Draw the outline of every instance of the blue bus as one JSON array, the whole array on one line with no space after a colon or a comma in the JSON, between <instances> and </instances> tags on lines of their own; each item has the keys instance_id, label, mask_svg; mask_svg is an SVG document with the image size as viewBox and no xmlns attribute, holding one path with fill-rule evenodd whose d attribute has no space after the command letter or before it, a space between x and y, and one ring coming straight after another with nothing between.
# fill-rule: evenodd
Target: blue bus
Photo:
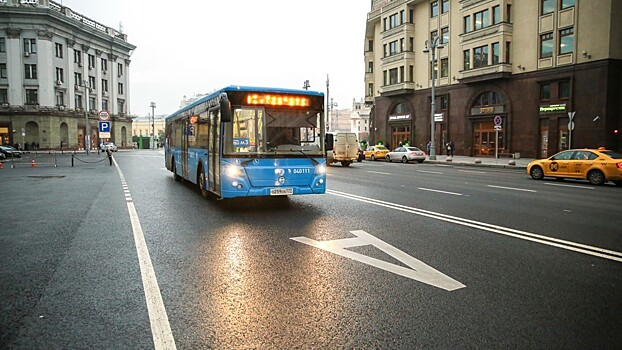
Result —
<instances>
[{"instance_id":1,"label":"blue bus","mask_svg":"<svg viewBox=\"0 0 622 350\"><path fill-rule=\"evenodd\" d=\"M306 194L324 194L326 189L326 165L324 140L325 136L324 94L320 92L275 88L236 86L229 86L210 94L167 117L165 123L165 164L177 181L183 179L196 184L203 197L227 198L253 196L282 196Z\"/></svg>"}]
</instances>

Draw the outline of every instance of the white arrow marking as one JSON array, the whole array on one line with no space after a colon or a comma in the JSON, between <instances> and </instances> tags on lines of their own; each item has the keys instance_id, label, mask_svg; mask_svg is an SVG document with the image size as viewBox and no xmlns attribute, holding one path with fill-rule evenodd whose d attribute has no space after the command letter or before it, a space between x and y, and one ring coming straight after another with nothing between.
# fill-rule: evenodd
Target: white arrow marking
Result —
<instances>
[{"instance_id":1,"label":"white arrow marking","mask_svg":"<svg viewBox=\"0 0 622 350\"><path fill-rule=\"evenodd\" d=\"M449 291L464 288L466 286L436 270L428 265L364 231L359 230L349 232L358 237L324 241L318 241L305 237L293 237L291 239L320 249L388 271L396 274L405 277ZM351 251L345 249L360 246L371 245L379 249L411 268L407 268Z\"/></svg>"}]
</instances>

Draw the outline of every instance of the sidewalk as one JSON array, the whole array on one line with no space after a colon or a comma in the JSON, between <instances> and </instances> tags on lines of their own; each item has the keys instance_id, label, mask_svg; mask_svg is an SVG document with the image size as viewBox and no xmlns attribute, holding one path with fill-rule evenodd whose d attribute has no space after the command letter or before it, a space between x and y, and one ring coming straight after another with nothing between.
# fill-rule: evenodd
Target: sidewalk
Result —
<instances>
[{"instance_id":1,"label":"sidewalk","mask_svg":"<svg viewBox=\"0 0 622 350\"><path fill-rule=\"evenodd\" d=\"M425 163L454 165L486 167L503 168L508 168L525 170L529 162L533 161L533 158L524 158L514 159L505 157L497 159L493 157L477 157L459 156L449 157L446 155L437 155L435 160L426 159Z\"/></svg>"}]
</instances>

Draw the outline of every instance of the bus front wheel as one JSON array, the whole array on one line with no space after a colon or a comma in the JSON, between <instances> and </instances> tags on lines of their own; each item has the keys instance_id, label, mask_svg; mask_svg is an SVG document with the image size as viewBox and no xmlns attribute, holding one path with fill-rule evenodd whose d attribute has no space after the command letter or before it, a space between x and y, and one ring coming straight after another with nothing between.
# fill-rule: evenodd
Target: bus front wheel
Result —
<instances>
[{"instance_id":1,"label":"bus front wheel","mask_svg":"<svg viewBox=\"0 0 622 350\"><path fill-rule=\"evenodd\" d=\"M205 174L205 173L202 167L200 167L199 170L198 183L199 189L203 198L208 199L209 199L210 195L209 191L205 188L206 179Z\"/></svg>"}]
</instances>

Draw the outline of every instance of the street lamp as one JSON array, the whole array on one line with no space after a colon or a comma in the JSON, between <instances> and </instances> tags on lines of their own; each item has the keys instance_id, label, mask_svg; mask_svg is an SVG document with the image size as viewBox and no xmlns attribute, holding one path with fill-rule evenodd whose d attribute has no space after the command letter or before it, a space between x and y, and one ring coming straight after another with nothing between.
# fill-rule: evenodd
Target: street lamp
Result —
<instances>
[{"instance_id":1,"label":"street lamp","mask_svg":"<svg viewBox=\"0 0 622 350\"><path fill-rule=\"evenodd\" d=\"M154 150L155 148L155 128L154 126L155 122L155 117L154 110L156 106L156 103L151 101L150 106L152 110L152 146Z\"/></svg>"},{"instance_id":2,"label":"street lamp","mask_svg":"<svg viewBox=\"0 0 622 350\"><path fill-rule=\"evenodd\" d=\"M435 143L435 81L436 77L435 73L436 69L436 63L435 52L437 48L439 49L443 47L443 45L439 43L439 36L435 36L430 40L425 40L426 47L423 52L428 54L431 50L432 58L432 71L431 100L431 141L429 156L429 160L436 160Z\"/></svg>"},{"instance_id":3,"label":"street lamp","mask_svg":"<svg viewBox=\"0 0 622 350\"><path fill-rule=\"evenodd\" d=\"M87 156L90 152L90 127L88 118L89 108L89 98L90 86L90 82L86 80L83 80L81 85L80 86L86 88L84 89L85 99L85 140L84 138L85 145L85 149Z\"/></svg>"},{"instance_id":4,"label":"street lamp","mask_svg":"<svg viewBox=\"0 0 622 350\"><path fill-rule=\"evenodd\" d=\"M334 129L333 111L334 107L338 107L338 103L337 102L333 102L333 98L331 98L330 101L330 105L329 124L329 129L332 129L332 131L336 131ZM337 112L338 114L338 110L337 108Z\"/></svg>"}]
</instances>

